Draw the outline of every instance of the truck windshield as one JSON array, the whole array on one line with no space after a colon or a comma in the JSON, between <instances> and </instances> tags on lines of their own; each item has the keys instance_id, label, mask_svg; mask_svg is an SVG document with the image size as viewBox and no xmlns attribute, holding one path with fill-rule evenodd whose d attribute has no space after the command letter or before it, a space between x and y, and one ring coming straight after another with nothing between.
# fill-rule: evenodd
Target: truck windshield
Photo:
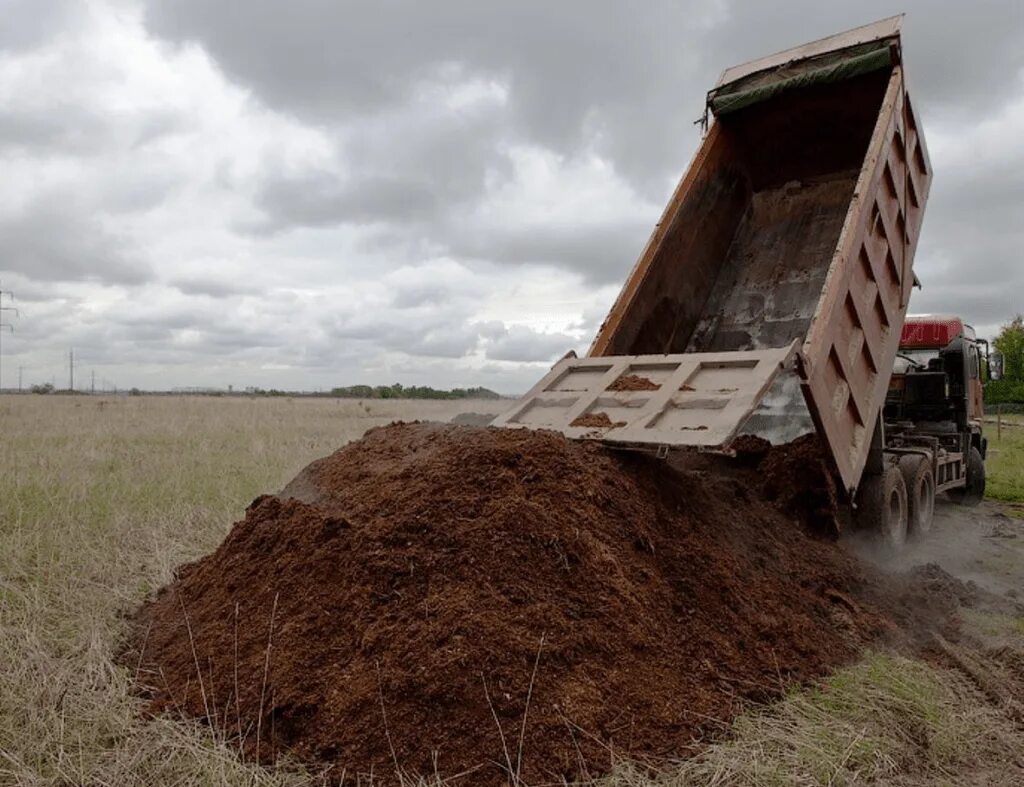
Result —
<instances>
[{"instance_id":1,"label":"truck windshield","mask_svg":"<svg viewBox=\"0 0 1024 787\"><path fill-rule=\"evenodd\" d=\"M894 363L894 373L899 374L905 374L912 364L922 367L927 367L930 361L939 357L939 349L910 349L900 348Z\"/></svg>"}]
</instances>

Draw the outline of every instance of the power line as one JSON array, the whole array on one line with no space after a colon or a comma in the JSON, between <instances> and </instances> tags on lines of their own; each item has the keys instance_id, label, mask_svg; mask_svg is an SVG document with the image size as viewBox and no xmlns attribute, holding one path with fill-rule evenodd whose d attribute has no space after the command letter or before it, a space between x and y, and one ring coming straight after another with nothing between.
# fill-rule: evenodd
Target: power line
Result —
<instances>
[{"instance_id":1,"label":"power line","mask_svg":"<svg viewBox=\"0 0 1024 787\"><path fill-rule=\"evenodd\" d=\"M20 314L16 308L12 306L3 306L3 298L5 295L13 302L14 296L11 291L0 289L0 337L5 327L13 334L14 328L10 322L3 322L3 312L8 311L13 312L15 316L20 318ZM2 382L2 347L0 347L0 393L3 389Z\"/></svg>"}]
</instances>

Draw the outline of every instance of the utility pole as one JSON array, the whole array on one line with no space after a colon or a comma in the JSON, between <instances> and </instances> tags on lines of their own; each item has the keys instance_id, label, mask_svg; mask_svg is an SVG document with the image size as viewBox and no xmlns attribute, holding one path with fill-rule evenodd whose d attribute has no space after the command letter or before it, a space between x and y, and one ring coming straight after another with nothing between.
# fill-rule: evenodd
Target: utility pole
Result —
<instances>
[{"instance_id":1,"label":"utility pole","mask_svg":"<svg viewBox=\"0 0 1024 787\"><path fill-rule=\"evenodd\" d=\"M19 365L18 370L18 390L19 394L22 393L22 386L23 372L24 366Z\"/></svg>"},{"instance_id":2,"label":"utility pole","mask_svg":"<svg viewBox=\"0 0 1024 787\"><path fill-rule=\"evenodd\" d=\"M91 370L91 378L90 393L95 395L95 370Z\"/></svg>"},{"instance_id":3,"label":"utility pole","mask_svg":"<svg viewBox=\"0 0 1024 787\"><path fill-rule=\"evenodd\" d=\"M72 392L74 391L74 353L73 349L69 349L69 391Z\"/></svg>"},{"instance_id":4,"label":"utility pole","mask_svg":"<svg viewBox=\"0 0 1024 787\"><path fill-rule=\"evenodd\" d=\"M20 317L18 310L12 306L3 306L3 297L6 295L9 299L13 301L13 293L7 290L0 289L0 336L2 336L3 330L6 327L10 332L14 333L14 328L12 324L3 320L3 312L8 311L13 312L16 317ZM2 365L0 365L0 392L2 392ZM0 363L2 363L2 348L0 348Z\"/></svg>"}]
</instances>

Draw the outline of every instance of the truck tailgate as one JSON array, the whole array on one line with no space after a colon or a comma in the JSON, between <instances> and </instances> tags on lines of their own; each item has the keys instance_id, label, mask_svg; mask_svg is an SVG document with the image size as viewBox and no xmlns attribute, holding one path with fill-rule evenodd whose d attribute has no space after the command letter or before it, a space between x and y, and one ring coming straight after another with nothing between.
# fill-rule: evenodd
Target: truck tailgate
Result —
<instances>
[{"instance_id":1,"label":"truck tailgate","mask_svg":"<svg viewBox=\"0 0 1024 787\"><path fill-rule=\"evenodd\" d=\"M798 344L796 340L787 347L762 350L656 355L611 356L563 359L511 409L494 420L494 426L544 428L560 431L570 438L595 439L622 446L667 446L721 448L729 443L786 365L794 358Z\"/></svg>"}]
</instances>

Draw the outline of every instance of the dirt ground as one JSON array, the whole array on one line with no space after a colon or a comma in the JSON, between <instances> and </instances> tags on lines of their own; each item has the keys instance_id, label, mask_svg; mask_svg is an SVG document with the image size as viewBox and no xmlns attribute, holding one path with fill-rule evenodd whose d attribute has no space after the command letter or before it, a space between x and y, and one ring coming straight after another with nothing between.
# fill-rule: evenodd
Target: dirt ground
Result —
<instances>
[{"instance_id":1,"label":"dirt ground","mask_svg":"<svg viewBox=\"0 0 1024 787\"><path fill-rule=\"evenodd\" d=\"M1018 731L1024 730L1024 554L1024 505L987 501L972 509L948 503L938 504L931 531L911 539L899 555L881 552L875 544L854 538L847 539L844 544L868 562L888 572L931 571L937 576L927 590L933 595L955 594L959 603L959 625L951 642L935 629L930 629L931 658L966 675L991 705L1007 716ZM1012 773L998 774L983 783L1018 784L1024 782L1024 757L1018 756ZM961 784L982 783L963 773ZM928 628L926 618L919 623Z\"/></svg>"},{"instance_id":2,"label":"dirt ground","mask_svg":"<svg viewBox=\"0 0 1024 787\"><path fill-rule=\"evenodd\" d=\"M894 571L916 565L933 563L960 579L974 583L991 593L1013 599L1024 598L1024 505L986 501L974 509L947 503L937 504L933 528L927 533L909 540L904 550L895 555L877 547L874 542L852 538L845 541L858 555L887 570Z\"/></svg>"}]
</instances>

